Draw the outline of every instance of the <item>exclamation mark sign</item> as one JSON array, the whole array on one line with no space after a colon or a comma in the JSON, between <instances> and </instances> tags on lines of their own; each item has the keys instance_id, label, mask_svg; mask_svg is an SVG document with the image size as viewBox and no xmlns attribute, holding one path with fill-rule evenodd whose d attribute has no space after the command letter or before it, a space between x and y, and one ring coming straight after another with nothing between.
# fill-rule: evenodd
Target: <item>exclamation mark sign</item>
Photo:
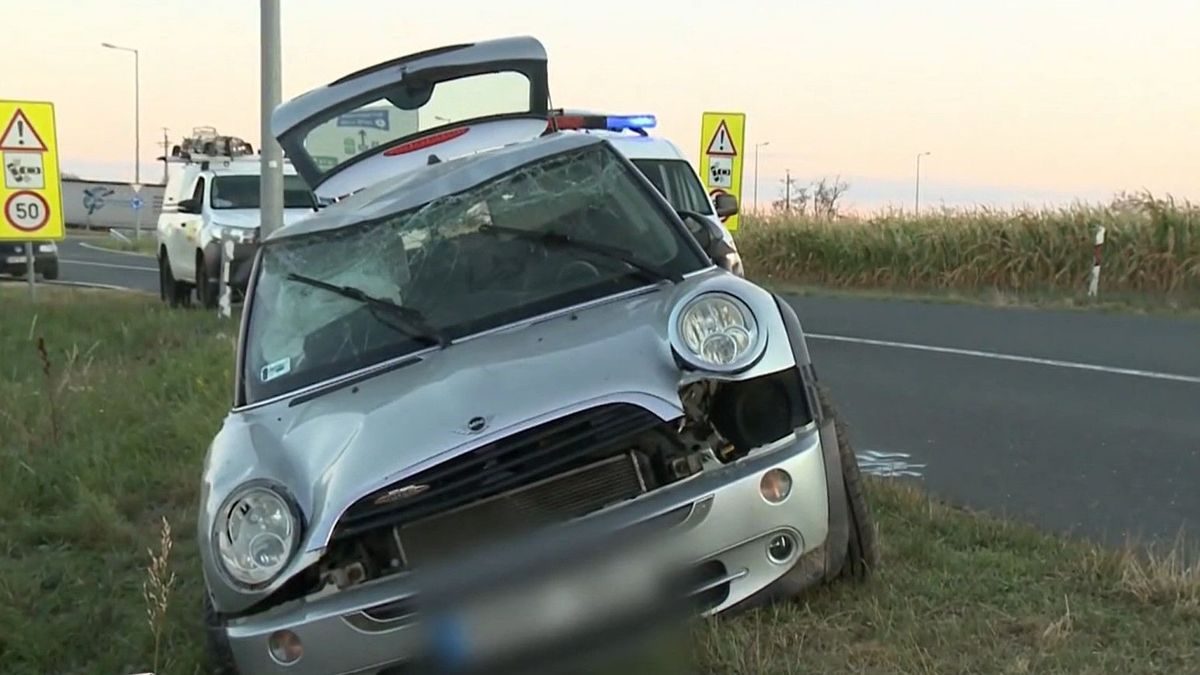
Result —
<instances>
[{"instance_id":1,"label":"exclamation mark sign","mask_svg":"<svg viewBox=\"0 0 1200 675\"><path fill-rule=\"evenodd\" d=\"M16 120L18 136L18 144L23 145L25 144L24 131L24 123L21 119Z\"/></svg>"}]
</instances>

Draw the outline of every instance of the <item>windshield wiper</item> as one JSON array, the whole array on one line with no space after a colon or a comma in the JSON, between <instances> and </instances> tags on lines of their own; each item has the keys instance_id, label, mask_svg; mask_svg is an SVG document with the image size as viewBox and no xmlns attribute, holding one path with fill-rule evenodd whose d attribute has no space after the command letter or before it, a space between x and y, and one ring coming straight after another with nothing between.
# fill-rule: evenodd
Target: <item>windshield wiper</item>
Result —
<instances>
[{"instance_id":1,"label":"windshield wiper","mask_svg":"<svg viewBox=\"0 0 1200 675\"><path fill-rule=\"evenodd\" d=\"M683 276L677 273L673 274L636 258L631 251L601 243L577 239L567 235L549 231L538 232L503 226L488 225L480 228L480 232L489 232L507 234L520 238L537 242L547 246L556 246L562 248L569 248L592 253L620 262L639 272L644 276L656 281L683 282Z\"/></svg>"},{"instance_id":2,"label":"windshield wiper","mask_svg":"<svg viewBox=\"0 0 1200 675\"><path fill-rule=\"evenodd\" d=\"M357 301L365 305L380 322L423 341L444 348L450 345L449 337L429 323L421 312L413 308L403 306L391 300L370 295L361 289L351 286L337 285L314 278L290 272L286 278ZM385 312L392 317L400 320L400 326L384 320L377 312Z\"/></svg>"}]
</instances>

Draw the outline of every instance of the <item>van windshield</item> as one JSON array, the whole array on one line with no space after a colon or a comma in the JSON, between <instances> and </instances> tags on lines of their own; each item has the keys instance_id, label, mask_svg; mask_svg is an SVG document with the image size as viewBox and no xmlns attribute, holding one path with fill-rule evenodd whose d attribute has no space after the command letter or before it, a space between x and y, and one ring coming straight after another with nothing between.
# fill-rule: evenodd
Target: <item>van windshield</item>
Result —
<instances>
[{"instance_id":1,"label":"van windshield","mask_svg":"<svg viewBox=\"0 0 1200 675\"><path fill-rule=\"evenodd\" d=\"M217 176L213 179L211 195L211 205L213 209L260 209L260 178L257 174ZM312 193L299 175L284 176L284 208L299 208L312 209L316 202Z\"/></svg>"},{"instance_id":2,"label":"van windshield","mask_svg":"<svg viewBox=\"0 0 1200 675\"><path fill-rule=\"evenodd\" d=\"M633 159L632 161L651 182L675 209L689 211L705 215L712 215L712 209L703 188L689 163L683 160L653 159Z\"/></svg>"}]
</instances>

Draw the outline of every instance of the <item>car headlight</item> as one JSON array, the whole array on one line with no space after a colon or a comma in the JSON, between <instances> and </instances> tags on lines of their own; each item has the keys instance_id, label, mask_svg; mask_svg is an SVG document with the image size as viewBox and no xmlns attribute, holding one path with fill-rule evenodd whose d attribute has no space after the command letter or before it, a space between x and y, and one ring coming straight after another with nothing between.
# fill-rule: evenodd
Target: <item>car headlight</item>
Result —
<instances>
[{"instance_id":1,"label":"car headlight","mask_svg":"<svg viewBox=\"0 0 1200 675\"><path fill-rule=\"evenodd\" d=\"M40 253L55 253L57 250L56 244L50 243L48 244L42 244L38 245L37 250Z\"/></svg>"},{"instance_id":2,"label":"car headlight","mask_svg":"<svg viewBox=\"0 0 1200 675\"><path fill-rule=\"evenodd\" d=\"M744 302L727 293L711 292L702 294L686 303L677 313L672 326L672 341L683 359L697 367L716 371L729 372L739 370L749 365L762 353L762 339L757 322L751 310Z\"/></svg>"},{"instance_id":3,"label":"car headlight","mask_svg":"<svg viewBox=\"0 0 1200 675\"><path fill-rule=\"evenodd\" d=\"M288 501L275 491L265 486L254 486L239 491L229 499L217 518L215 534L221 564L232 579L245 586L258 586L268 583L280 573L291 558L298 540L296 519Z\"/></svg>"}]
</instances>

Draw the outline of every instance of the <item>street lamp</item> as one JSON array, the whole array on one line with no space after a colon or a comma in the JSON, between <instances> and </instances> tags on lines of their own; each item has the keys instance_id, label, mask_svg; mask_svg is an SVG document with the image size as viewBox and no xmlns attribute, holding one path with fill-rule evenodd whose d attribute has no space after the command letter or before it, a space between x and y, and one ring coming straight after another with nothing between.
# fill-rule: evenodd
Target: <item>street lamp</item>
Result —
<instances>
[{"instance_id":1,"label":"street lamp","mask_svg":"<svg viewBox=\"0 0 1200 675\"><path fill-rule=\"evenodd\" d=\"M769 141L759 143L755 144L754 190L754 209L757 213L758 197L758 179L759 151L760 147L769 145Z\"/></svg>"},{"instance_id":2,"label":"street lamp","mask_svg":"<svg viewBox=\"0 0 1200 675\"><path fill-rule=\"evenodd\" d=\"M915 215L919 215L920 191L920 174L921 158L924 156L930 156L931 152L926 151L916 155L916 176L915 199Z\"/></svg>"},{"instance_id":3,"label":"street lamp","mask_svg":"<svg viewBox=\"0 0 1200 675\"><path fill-rule=\"evenodd\" d=\"M137 49L119 46L104 42L101 47L122 51L131 52L134 56L135 94L135 167L134 185L140 185L140 86L139 63L139 53Z\"/></svg>"}]
</instances>

